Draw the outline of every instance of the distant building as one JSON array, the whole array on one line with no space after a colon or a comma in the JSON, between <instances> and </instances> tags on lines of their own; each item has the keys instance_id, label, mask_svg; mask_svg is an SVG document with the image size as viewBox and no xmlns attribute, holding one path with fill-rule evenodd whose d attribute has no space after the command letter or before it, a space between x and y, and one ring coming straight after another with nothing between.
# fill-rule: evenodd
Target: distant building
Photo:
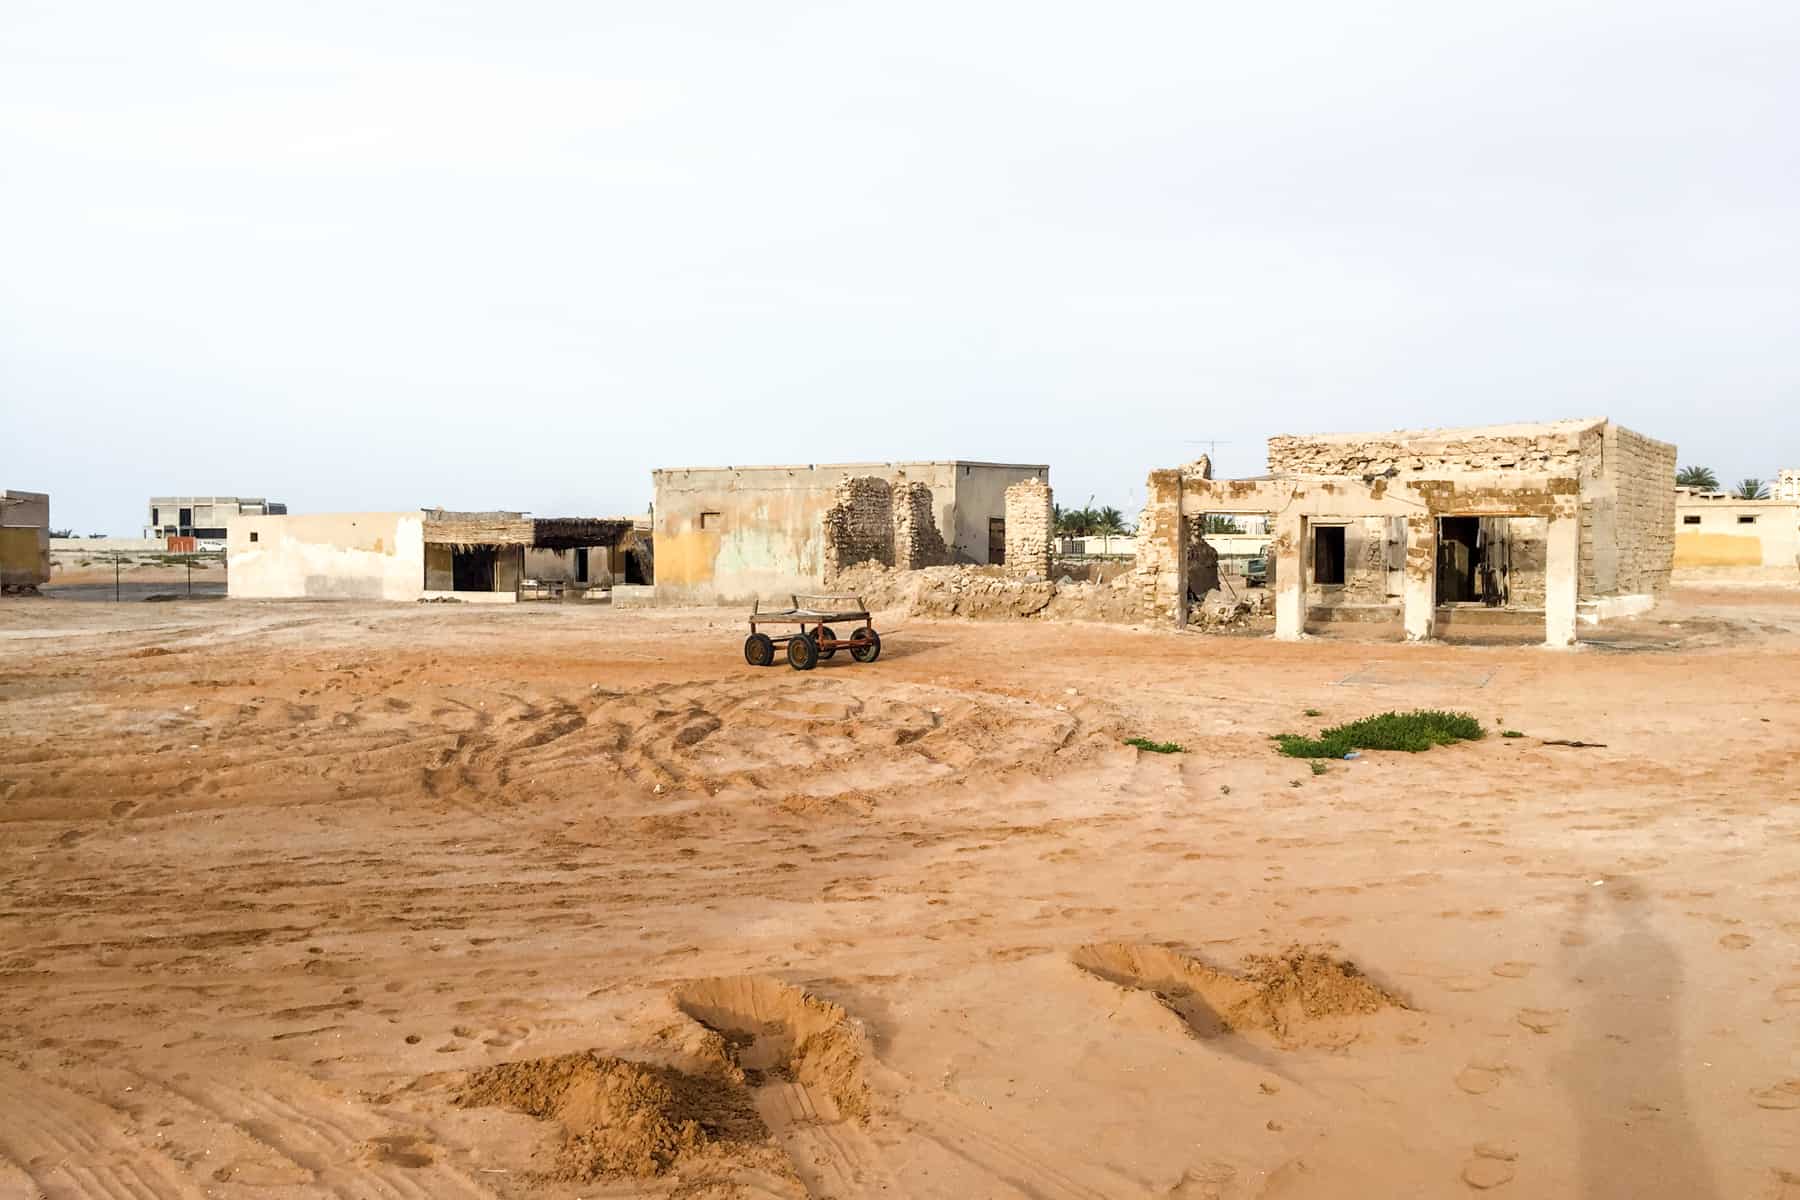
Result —
<instances>
[{"instance_id":1,"label":"distant building","mask_svg":"<svg viewBox=\"0 0 1800 1200\"><path fill-rule=\"evenodd\" d=\"M49 496L43 493L0 490L0 592L33 591L48 580L50 572L49 536Z\"/></svg>"},{"instance_id":2,"label":"distant building","mask_svg":"<svg viewBox=\"0 0 1800 1200\"><path fill-rule=\"evenodd\" d=\"M1675 579L1690 582L1719 581L1790 583L1800 582L1800 499L1781 498L1750 500L1717 492L1677 489L1673 569Z\"/></svg>"},{"instance_id":3,"label":"distant building","mask_svg":"<svg viewBox=\"0 0 1800 1200\"><path fill-rule=\"evenodd\" d=\"M179 537L222 541L226 538L228 519L242 515L286 515L288 505L257 498L222 496L151 497L148 506L148 520L144 528L144 538Z\"/></svg>"},{"instance_id":4,"label":"distant building","mask_svg":"<svg viewBox=\"0 0 1800 1200\"><path fill-rule=\"evenodd\" d=\"M1772 499L1794 502L1800 502L1800 469L1786 469L1779 472L1776 480L1770 490Z\"/></svg>"},{"instance_id":5,"label":"distant building","mask_svg":"<svg viewBox=\"0 0 1800 1200\"><path fill-rule=\"evenodd\" d=\"M635 518L534 518L519 512L455 512L425 508L415 511L289 515L248 514L231 518L227 545L228 593L233 599L330 598L412 601L423 599L514 602L535 582L559 584L576 593L650 576L648 544Z\"/></svg>"}]
</instances>

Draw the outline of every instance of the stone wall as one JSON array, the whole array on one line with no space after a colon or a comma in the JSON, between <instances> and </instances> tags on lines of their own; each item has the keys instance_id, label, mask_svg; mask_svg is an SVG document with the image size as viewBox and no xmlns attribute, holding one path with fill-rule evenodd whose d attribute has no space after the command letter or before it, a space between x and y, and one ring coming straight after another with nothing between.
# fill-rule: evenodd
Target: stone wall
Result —
<instances>
[{"instance_id":1,"label":"stone wall","mask_svg":"<svg viewBox=\"0 0 1800 1200\"><path fill-rule=\"evenodd\" d=\"M843 480L835 489L833 502L822 516L824 577L829 581L846 568L869 561L891 566L894 561L893 489L887 480L871 476L855 476Z\"/></svg>"},{"instance_id":2,"label":"stone wall","mask_svg":"<svg viewBox=\"0 0 1800 1200\"><path fill-rule=\"evenodd\" d=\"M1008 574L1020 577L1049 578L1054 533L1053 494L1049 484L1041 479L1027 479L1013 484L1005 490L1005 566Z\"/></svg>"},{"instance_id":3,"label":"stone wall","mask_svg":"<svg viewBox=\"0 0 1800 1200\"><path fill-rule=\"evenodd\" d=\"M903 482L894 487L892 495L893 550L892 565L903 570L916 570L948 563L950 559L949 551L934 518L934 499L932 489L922 482Z\"/></svg>"},{"instance_id":4,"label":"stone wall","mask_svg":"<svg viewBox=\"0 0 1800 1200\"><path fill-rule=\"evenodd\" d=\"M1575 475L1581 459L1582 431L1600 427L1597 419L1536 425L1488 427L1483 429L1402 431L1364 435L1278 436L1268 439L1269 473L1314 477L1404 475L1420 473L1517 470L1525 472Z\"/></svg>"},{"instance_id":5,"label":"stone wall","mask_svg":"<svg viewBox=\"0 0 1800 1200\"><path fill-rule=\"evenodd\" d=\"M1619 549L1618 594L1657 594L1668 588L1672 565L1675 530L1675 495L1672 483L1676 468L1676 446L1651 439L1618 425L1607 425L1606 451L1608 467L1616 487L1615 535Z\"/></svg>"}]
</instances>

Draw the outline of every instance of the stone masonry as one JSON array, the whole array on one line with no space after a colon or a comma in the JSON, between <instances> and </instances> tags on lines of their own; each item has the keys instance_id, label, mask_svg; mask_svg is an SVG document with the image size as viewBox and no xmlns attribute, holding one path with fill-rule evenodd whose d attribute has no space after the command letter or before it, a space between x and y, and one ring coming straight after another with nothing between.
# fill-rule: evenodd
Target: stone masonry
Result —
<instances>
[{"instance_id":1,"label":"stone masonry","mask_svg":"<svg viewBox=\"0 0 1800 1200\"><path fill-rule=\"evenodd\" d=\"M921 482L903 482L893 487L892 502L893 542L893 567L904 570L915 570L944 564L949 561L949 553L943 537L937 527L934 516L934 499L931 487Z\"/></svg>"},{"instance_id":2,"label":"stone masonry","mask_svg":"<svg viewBox=\"0 0 1800 1200\"><path fill-rule=\"evenodd\" d=\"M824 576L828 581L845 569L870 560L890 566L894 561L894 532L892 487L885 479L869 476L856 476L844 480L836 489L834 501L822 517Z\"/></svg>"},{"instance_id":3,"label":"stone masonry","mask_svg":"<svg viewBox=\"0 0 1800 1200\"><path fill-rule=\"evenodd\" d=\"M1005 567L1008 574L1023 578L1035 577L1045 579L1049 578L1054 529L1053 493L1050 484L1040 479L1029 479L1012 484L1005 491Z\"/></svg>"}]
</instances>

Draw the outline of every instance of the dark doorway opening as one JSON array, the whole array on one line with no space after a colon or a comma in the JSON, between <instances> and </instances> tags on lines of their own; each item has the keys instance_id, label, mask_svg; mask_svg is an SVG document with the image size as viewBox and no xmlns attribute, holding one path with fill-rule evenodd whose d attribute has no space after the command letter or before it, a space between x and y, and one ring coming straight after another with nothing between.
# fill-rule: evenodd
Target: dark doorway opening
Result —
<instances>
[{"instance_id":1,"label":"dark doorway opening","mask_svg":"<svg viewBox=\"0 0 1800 1200\"><path fill-rule=\"evenodd\" d=\"M1314 548L1314 584L1324 586L1343 585L1345 581L1346 551L1346 531L1344 526L1315 526L1313 534Z\"/></svg>"},{"instance_id":2,"label":"dark doorway opening","mask_svg":"<svg viewBox=\"0 0 1800 1200\"><path fill-rule=\"evenodd\" d=\"M1480 594L1478 581L1481 553L1481 523L1478 517L1441 517L1439 521L1437 563L1437 604L1474 602Z\"/></svg>"},{"instance_id":3,"label":"dark doorway opening","mask_svg":"<svg viewBox=\"0 0 1800 1200\"><path fill-rule=\"evenodd\" d=\"M988 522L988 563L993 564L1003 564L1005 560L1005 518L990 518Z\"/></svg>"},{"instance_id":4,"label":"dark doorway opening","mask_svg":"<svg viewBox=\"0 0 1800 1200\"><path fill-rule=\"evenodd\" d=\"M641 549L633 548L624 552L624 583L633 586L646 586L653 583L653 567L650 557Z\"/></svg>"},{"instance_id":5,"label":"dark doorway opening","mask_svg":"<svg viewBox=\"0 0 1800 1200\"><path fill-rule=\"evenodd\" d=\"M1440 517L1438 524L1438 537L1436 598L1438 604L1479 603L1492 607L1507 605L1511 573L1509 523L1506 517Z\"/></svg>"},{"instance_id":6,"label":"dark doorway opening","mask_svg":"<svg viewBox=\"0 0 1800 1200\"><path fill-rule=\"evenodd\" d=\"M455 591L494 591L498 551L492 547L474 547L465 549L455 549L452 553L452 586Z\"/></svg>"},{"instance_id":7,"label":"dark doorway opening","mask_svg":"<svg viewBox=\"0 0 1800 1200\"><path fill-rule=\"evenodd\" d=\"M589 550L584 547L574 550L574 581L580 583L589 583Z\"/></svg>"}]
</instances>

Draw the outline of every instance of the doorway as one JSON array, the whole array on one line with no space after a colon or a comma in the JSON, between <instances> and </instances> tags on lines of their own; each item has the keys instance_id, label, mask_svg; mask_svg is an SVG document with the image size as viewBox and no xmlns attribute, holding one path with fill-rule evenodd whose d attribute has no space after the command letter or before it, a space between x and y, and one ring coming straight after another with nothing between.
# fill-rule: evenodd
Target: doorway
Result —
<instances>
[{"instance_id":1,"label":"doorway","mask_svg":"<svg viewBox=\"0 0 1800 1200\"><path fill-rule=\"evenodd\" d=\"M1508 519L1503 517L1447 517L1438 518L1438 534L1436 602L1440 604L1480 603L1493 608L1507 604L1510 573L1507 530Z\"/></svg>"},{"instance_id":2,"label":"doorway","mask_svg":"<svg viewBox=\"0 0 1800 1200\"><path fill-rule=\"evenodd\" d=\"M1344 526L1321 526L1314 527L1313 583L1322 586L1342 586L1345 581L1346 551L1346 530Z\"/></svg>"},{"instance_id":3,"label":"doorway","mask_svg":"<svg viewBox=\"0 0 1800 1200\"><path fill-rule=\"evenodd\" d=\"M452 553L452 585L454 591L494 591L495 586L498 551L493 547L471 547L454 549Z\"/></svg>"},{"instance_id":4,"label":"doorway","mask_svg":"<svg viewBox=\"0 0 1800 1200\"><path fill-rule=\"evenodd\" d=\"M574 549L573 581L584 584L589 582L589 551L587 547Z\"/></svg>"},{"instance_id":5,"label":"doorway","mask_svg":"<svg viewBox=\"0 0 1800 1200\"><path fill-rule=\"evenodd\" d=\"M1005 518L990 518L988 522L988 563L997 565L1005 563Z\"/></svg>"}]
</instances>

